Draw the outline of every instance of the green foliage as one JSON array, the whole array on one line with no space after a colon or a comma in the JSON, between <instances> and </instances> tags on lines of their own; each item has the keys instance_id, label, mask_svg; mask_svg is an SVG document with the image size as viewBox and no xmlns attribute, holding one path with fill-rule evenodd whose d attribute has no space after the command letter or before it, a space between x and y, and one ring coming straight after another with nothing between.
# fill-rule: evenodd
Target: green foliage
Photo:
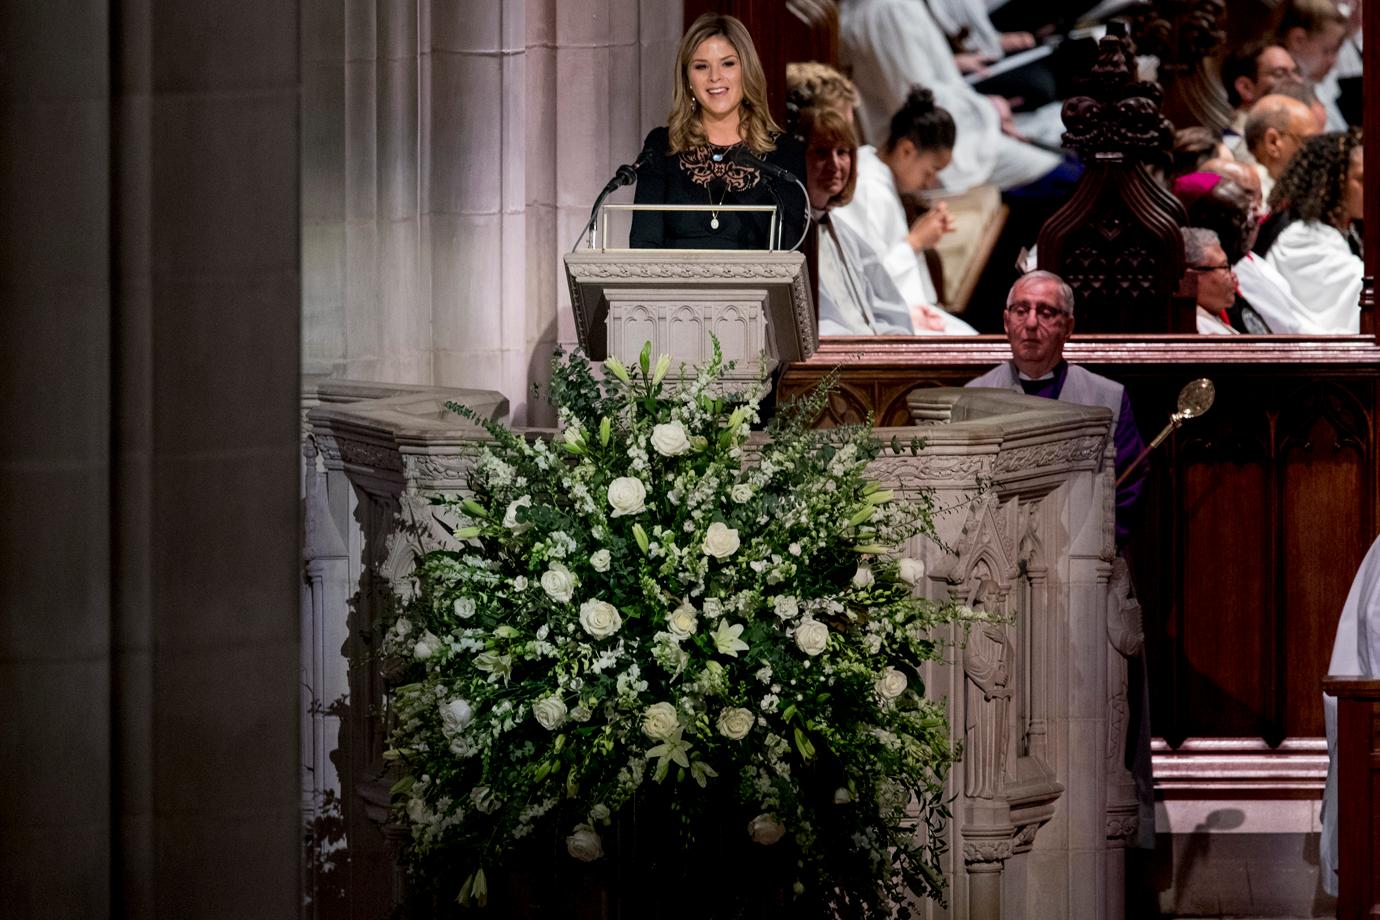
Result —
<instances>
[{"instance_id":1,"label":"green foliage","mask_svg":"<svg viewBox=\"0 0 1380 920\"><path fill-rule=\"evenodd\" d=\"M559 439L528 440L456 407L494 437L475 461L466 497L443 500L457 545L422 557L383 645L401 679L391 692L392 735L386 756L404 777L393 788L398 815L413 832L408 856L422 881L481 904L493 877L533 835L564 835L572 858L599 860L607 826L629 808L675 819L689 848L725 819L763 847L791 853L799 898L847 917L886 918L910 893L942 898L946 771L954 756L942 707L924 696L919 668L937 655L934 627L975 613L916 596L923 566L901 552L914 539L932 536L930 497L908 495L904 504L865 474L880 450L868 426L822 430L810 427L827 400L827 385L779 412L767 436L751 434L763 392L727 393L717 344L713 359L693 377L644 349L634 369L606 361L602 380L581 355L556 356L549 392L562 424Z\"/></svg>"}]
</instances>

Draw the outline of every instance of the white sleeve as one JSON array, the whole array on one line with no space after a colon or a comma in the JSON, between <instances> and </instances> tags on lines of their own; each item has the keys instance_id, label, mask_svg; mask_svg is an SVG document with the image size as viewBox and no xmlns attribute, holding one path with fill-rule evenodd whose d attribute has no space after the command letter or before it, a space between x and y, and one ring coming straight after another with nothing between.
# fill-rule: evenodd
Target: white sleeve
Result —
<instances>
[{"instance_id":1,"label":"white sleeve","mask_svg":"<svg viewBox=\"0 0 1380 920\"><path fill-rule=\"evenodd\" d=\"M1240 293L1276 334L1326 334L1330 332L1295 297L1288 283L1270 262L1252 253L1247 253L1235 266Z\"/></svg>"},{"instance_id":2,"label":"white sleeve","mask_svg":"<svg viewBox=\"0 0 1380 920\"><path fill-rule=\"evenodd\" d=\"M1285 279L1298 301L1328 334L1359 334L1359 297L1363 282L1364 264L1350 250L1342 233L1333 227L1316 222L1296 221L1281 232L1266 257Z\"/></svg>"}]
</instances>

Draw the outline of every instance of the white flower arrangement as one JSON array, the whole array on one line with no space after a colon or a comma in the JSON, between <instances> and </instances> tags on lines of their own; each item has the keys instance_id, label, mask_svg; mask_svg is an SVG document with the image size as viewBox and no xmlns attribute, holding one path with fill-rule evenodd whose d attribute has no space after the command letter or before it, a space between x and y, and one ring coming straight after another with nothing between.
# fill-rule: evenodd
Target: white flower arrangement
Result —
<instances>
[{"instance_id":1,"label":"white flower arrangement","mask_svg":"<svg viewBox=\"0 0 1380 920\"><path fill-rule=\"evenodd\" d=\"M421 558L412 584L399 587L399 615L386 632L383 649L403 678L390 694L396 813L411 829L412 866L469 903L485 903L490 878L534 832L552 835L578 863L601 861L611 840L599 831L637 803L641 821L653 803L670 803L685 826L716 820L740 830L744 844L790 850L795 895L830 912L868 918L890 917L907 894L943 898L944 780L954 754L941 705L925 697L919 667L938 653L932 627L964 616L914 595L925 567L894 551L916 534L933 535L925 502L901 504L864 474L880 449L868 428L813 430L826 390L779 414L761 448L748 443L762 395L721 396L723 372L718 354L696 377L667 381L668 357L653 364L646 349L637 369L609 359L602 382L578 355L554 363L551 392L564 432L553 441L529 440L488 424L492 440L473 464L469 497L445 500L465 549L432 552Z\"/></svg>"}]
</instances>

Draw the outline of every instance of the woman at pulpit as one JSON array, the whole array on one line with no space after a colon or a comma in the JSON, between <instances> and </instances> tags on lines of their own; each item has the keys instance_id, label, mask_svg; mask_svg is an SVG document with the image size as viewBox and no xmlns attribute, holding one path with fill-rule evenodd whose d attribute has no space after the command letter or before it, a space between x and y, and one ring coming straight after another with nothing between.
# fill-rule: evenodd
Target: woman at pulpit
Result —
<instances>
[{"instance_id":1,"label":"woman at pulpit","mask_svg":"<svg viewBox=\"0 0 1380 920\"><path fill-rule=\"evenodd\" d=\"M766 80L751 37L741 22L732 16L709 13L697 18L681 39L676 53L673 98L666 126L654 129L647 137L638 161L635 203L654 205L699 205L705 210L634 212L629 244L635 248L770 249L771 213L721 211L725 205L762 205L778 208L782 249L795 246L805 227L806 206L796 182L804 173L803 150L798 142L781 131L768 110Z\"/></svg>"}]
</instances>

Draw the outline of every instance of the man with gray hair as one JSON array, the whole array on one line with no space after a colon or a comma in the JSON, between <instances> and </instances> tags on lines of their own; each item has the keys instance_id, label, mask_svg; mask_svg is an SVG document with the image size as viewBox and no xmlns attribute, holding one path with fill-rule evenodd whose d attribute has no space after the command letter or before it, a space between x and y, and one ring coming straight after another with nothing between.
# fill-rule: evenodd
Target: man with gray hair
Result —
<instances>
[{"instance_id":1,"label":"man with gray hair","mask_svg":"<svg viewBox=\"0 0 1380 920\"><path fill-rule=\"evenodd\" d=\"M1236 334L1237 330L1232 327L1228 314L1236 299L1237 281L1230 262L1215 231L1199 227L1187 227L1182 229L1185 250L1186 270L1196 276L1196 329L1201 334Z\"/></svg>"},{"instance_id":2,"label":"man with gray hair","mask_svg":"<svg viewBox=\"0 0 1380 920\"><path fill-rule=\"evenodd\" d=\"M1111 411L1117 478L1144 448L1124 386L1064 360L1062 351L1074 328L1074 294L1062 278L1051 272L1036 269L1020 277L1009 291L1004 314L1004 328L1012 350L1012 359L966 384L970 387L993 387L1088 406L1104 406ZM1124 544L1130 532L1130 517L1146 478L1145 464L1117 488L1116 530L1118 548Z\"/></svg>"}]
</instances>

